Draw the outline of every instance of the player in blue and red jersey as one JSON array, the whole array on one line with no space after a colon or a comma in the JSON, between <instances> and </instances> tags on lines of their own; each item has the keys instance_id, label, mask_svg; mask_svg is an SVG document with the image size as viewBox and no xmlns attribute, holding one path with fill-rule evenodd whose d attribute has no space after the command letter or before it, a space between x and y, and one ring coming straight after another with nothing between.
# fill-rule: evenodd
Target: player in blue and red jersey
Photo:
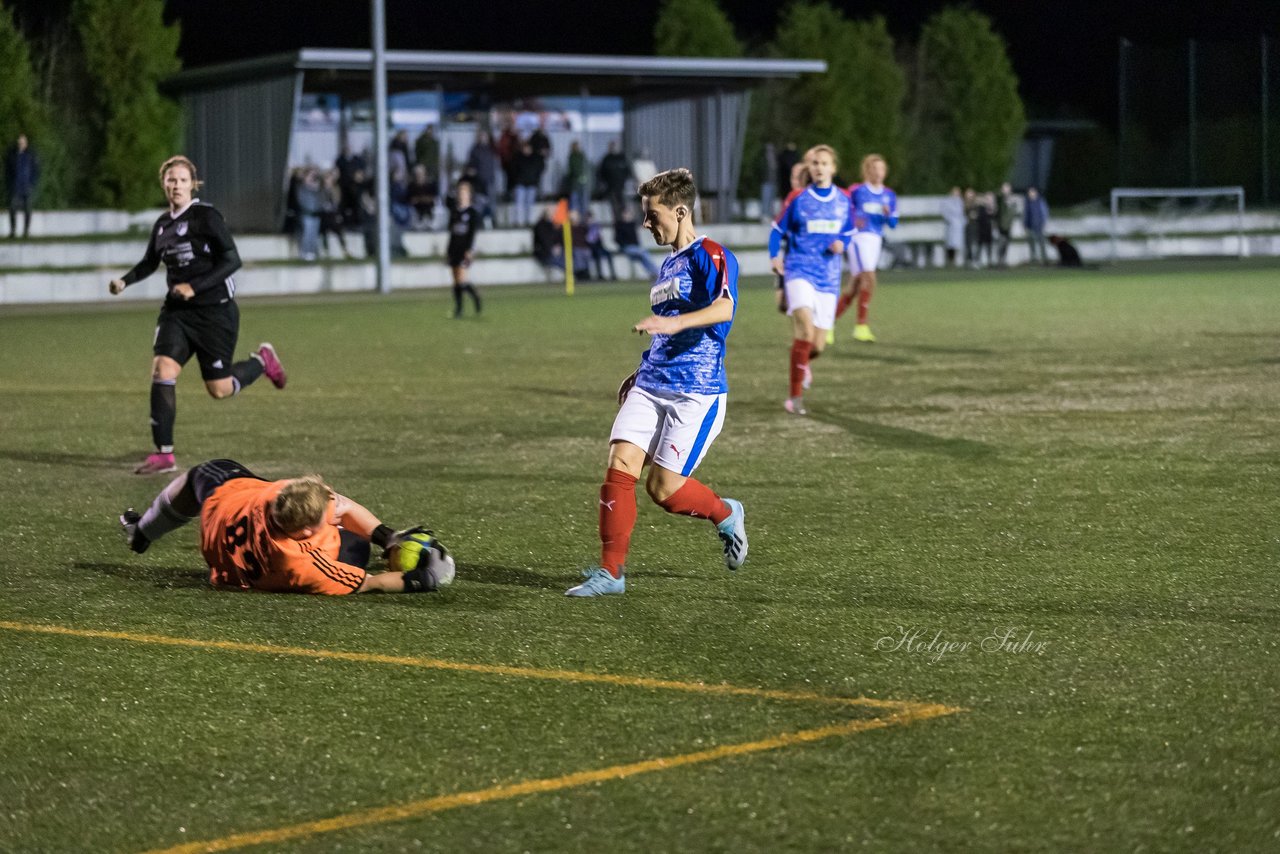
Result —
<instances>
[{"instance_id":1,"label":"player in blue and red jersey","mask_svg":"<svg viewBox=\"0 0 1280 854\"><path fill-rule=\"evenodd\" d=\"M806 152L805 159L812 184L788 196L770 234L769 249L772 271L783 276L788 314L793 321L793 338L790 359L790 393L784 405L787 411L801 415L806 414L802 393L811 383L810 361L821 354L826 340L826 331L833 328L837 300L840 294L841 259L852 230L849 199L833 182L837 164L836 153L829 145L817 145ZM786 241L785 257L781 254L784 237Z\"/></svg>"},{"instance_id":2,"label":"player in blue and red jersey","mask_svg":"<svg viewBox=\"0 0 1280 854\"><path fill-rule=\"evenodd\" d=\"M567 591L568 596L591 597L625 592L624 566L637 514L635 487L646 465L651 463L645 485L652 500L669 513L709 519L716 527L728 569L737 570L747 558L747 541L742 503L722 498L691 476L723 427L728 389L724 360L726 340L732 325L738 298L738 261L730 251L705 237L696 236L692 212L697 193L692 174L686 169L674 169L656 175L639 188L645 227L659 245L670 246L672 251L662 265L650 295L652 314L634 325L632 330L652 336L638 369L622 383L618 395L620 407L611 432L607 473L599 494L600 565L584 571L585 581Z\"/></svg>"},{"instance_id":3,"label":"player in blue and red jersey","mask_svg":"<svg viewBox=\"0 0 1280 854\"><path fill-rule=\"evenodd\" d=\"M898 203L896 193L883 184L888 171L886 162L880 154L869 154L863 160L861 167L862 182L850 191L855 232L847 250L852 284L851 289L841 296L836 316L840 317L852 302L857 301L857 310L854 340L873 344L876 340L867 322L869 304L876 285L876 273L882 248L884 227L895 228L898 223Z\"/></svg>"}]
</instances>

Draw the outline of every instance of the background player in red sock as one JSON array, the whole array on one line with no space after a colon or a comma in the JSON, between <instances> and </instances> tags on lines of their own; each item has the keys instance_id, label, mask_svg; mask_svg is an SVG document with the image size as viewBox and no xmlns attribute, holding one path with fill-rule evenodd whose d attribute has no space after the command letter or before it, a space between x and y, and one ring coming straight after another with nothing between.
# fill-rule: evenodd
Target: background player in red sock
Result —
<instances>
[{"instance_id":1,"label":"background player in red sock","mask_svg":"<svg viewBox=\"0 0 1280 854\"><path fill-rule=\"evenodd\" d=\"M899 222L896 192L884 185L888 165L880 154L868 154L861 165L862 183L850 191L853 213L854 233L848 247L848 256L852 281L852 289L841 297L837 312L838 319L853 301L857 304L854 340L873 344L876 340L868 324L868 308L877 282L876 275L883 242L884 227L895 228Z\"/></svg>"},{"instance_id":2,"label":"background player in red sock","mask_svg":"<svg viewBox=\"0 0 1280 854\"><path fill-rule=\"evenodd\" d=\"M658 244L672 247L649 294L653 314L636 324L633 331L650 334L652 341L637 370L619 388L619 410L611 432L608 468L599 499L599 529L602 549L601 564L584 572L585 581L567 591L569 597L591 597L625 592L624 566L636 517L636 486L645 466L651 463L645 487L652 500L669 513L710 519L721 539L726 566L733 571L745 562L748 547L742 505L734 499L724 499L691 476L722 428L727 404L727 382L724 364L725 346L737 303L738 261L731 252L706 237L696 237L692 211L698 192L688 169L674 169L657 175L639 187L645 226Z\"/></svg>"},{"instance_id":3,"label":"background player in red sock","mask_svg":"<svg viewBox=\"0 0 1280 854\"><path fill-rule=\"evenodd\" d=\"M790 357L790 391L784 406L787 411L799 415L807 414L802 395L811 382L810 360L820 355L826 342L826 332L833 327L837 300L840 294L841 262L846 240L852 233L849 199L833 182L837 164L836 153L829 145L817 145L806 152L805 159L812 182L805 190L790 195L771 231L769 246L771 267L775 273L783 275L787 312L792 319L793 335ZM786 243L785 257L781 255L784 238Z\"/></svg>"}]
</instances>

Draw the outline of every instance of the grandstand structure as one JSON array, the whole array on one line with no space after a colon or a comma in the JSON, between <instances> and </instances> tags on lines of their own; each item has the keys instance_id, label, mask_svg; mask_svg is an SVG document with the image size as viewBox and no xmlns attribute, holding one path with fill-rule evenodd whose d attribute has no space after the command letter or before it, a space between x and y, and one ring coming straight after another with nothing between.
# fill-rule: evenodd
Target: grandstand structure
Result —
<instances>
[{"instance_id":1,"label":"grandstand structure","mask_svg":"<svg viewBox=\"0 0 1280 854\"><path fill-rule=\"evenodd\" d=\"M387 51L386 59L388 95L416 91L463 92L495 102L560 95L587 98L609 94L623 103L623 145L630 152L648 151L656 163L686 165L696 173L708 212L719 220L718 204L727 206L737 185L751 89L769 79L785 79L826 71L825 61L809 59L738 59L425 51ZM166 90L181 101L185 118L187 151L206 176L217 178L217 205L234 228L275 232L284 221L290 154L304 93L325 93L351 100L367 100L372 90L373 51L365 49L306 49L184 71L167 81Z\"/></svg>"}]
</instances>

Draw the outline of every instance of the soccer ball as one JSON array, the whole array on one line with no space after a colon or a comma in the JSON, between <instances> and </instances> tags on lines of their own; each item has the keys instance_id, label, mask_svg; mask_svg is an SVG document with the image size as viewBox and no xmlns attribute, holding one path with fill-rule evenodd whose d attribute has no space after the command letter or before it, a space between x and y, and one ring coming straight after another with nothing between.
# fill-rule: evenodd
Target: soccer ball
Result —
<instances>
[{"instance_id":1,"label":"soccer ball","mask_svg":"<svg viewBox=\"0 0 1280 854\"><path fill-rule=\"evenodd\" d=\"M436 581L436 586L441 587L449 585L454 579L456 572L455 562L441 543L428 533L413 533L389 550L387 560L390 569L402 572L409 572L425 567L427 571Z\"/></svg>"}]
</instances>

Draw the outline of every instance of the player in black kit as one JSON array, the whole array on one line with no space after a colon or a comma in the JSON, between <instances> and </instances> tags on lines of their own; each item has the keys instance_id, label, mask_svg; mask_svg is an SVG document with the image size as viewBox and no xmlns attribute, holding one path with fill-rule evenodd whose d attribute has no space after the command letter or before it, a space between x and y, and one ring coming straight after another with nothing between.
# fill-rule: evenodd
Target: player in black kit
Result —
<instances>
[{"instance_id":1,"label":"player in black kit","mask_svg":"<svg viewBox=\"0 0 1280 854\"><path fill-rule=\"evenodd\" d=\"M231 235L217 209L192 197L200 185L194 164L184 156L172 156L160 167L160 178L170 209L156 221L143 259L122 277L108 283L111 294L119 294L128 286L151 275L163 261L167 271L167 294L157 322L153 351L151 398L151 427L155 449L134 472L142 475L176 470L173 441L176 406L175 383L184 365L195 354L208 393L217 400L233 396L264 373L277 388L284 388L287 377L271 344L263 342L248 360L232 363L239 330L239 311L234 299L235 285L232 275L242 264Z\"/></svg>"},{"instance_id":2,"label":"player in black kit","mask_svg":"<svg viewBox=\"0 0 1280 854\"><path fill-rule=\"evenodd\" d=\"M472 205L472 186L464 180L457 185L456 200L451 208L449 226L449 240L446 253L453 279L454 318L462 317L463 293L470 293L477 316L481 310L481 302L475 287L469 282L467 269L471 262L476 229L481 215Z\"/></svg>"}]
</instances>

